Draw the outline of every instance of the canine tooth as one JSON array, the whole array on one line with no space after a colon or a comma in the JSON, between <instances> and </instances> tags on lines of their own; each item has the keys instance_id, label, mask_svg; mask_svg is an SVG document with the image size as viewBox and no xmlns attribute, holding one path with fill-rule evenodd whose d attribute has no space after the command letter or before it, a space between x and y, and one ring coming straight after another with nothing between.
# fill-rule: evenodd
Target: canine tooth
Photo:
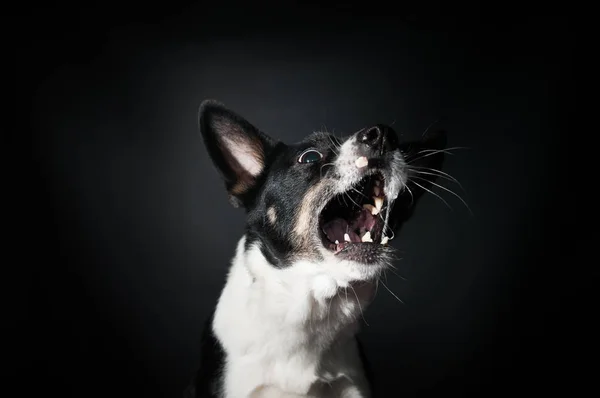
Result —
<instances>
[{"instance_id":1,"label":"canine tooth","mask_svg":"<svg viewBox=\"0 0 600 398\"><path fill-rule=\"evenodd\" d=\"M376 186L373 189L374 194L375 196L379 196L381 192L380 188Z\"/></svg>"},{"instance_id":2,"label":"canine tooth","mask_svg":"<svg viewBox=\"0 0 600 398\"><path fill-rule=\"evenodd\" d=\"M381 243L382 245L386 245L388 243L389 239L387 236L383 236L382 240L381 238Z\"/></svg>"},{"instance_id":3,"label":"canine tooth","mask_svg":"<svg viewBox=\"0 0 600 398\"><path fill-rule=\"evenodd\" d=\"M351 242L350 238L348 233L345 233L344 236L344 240L347 242Z\"/></svg>"},{"instance_id":4,"label":"canine tooth","mask_svg":"<svg viewBox=\"0 0 600 398\"><path fill-rule=\"evenodd\" d=\"M362 242L373 242L371 236L370 231L367 231L363 236L361 239Z\"/></svg>"},{"instance_id":5,"label":"canine tooth","mask_svg":"<svg viewBox=\"0 0 600 398\"><path fill-rule=\"evenodd\" d=\"M335 244L338 245L339 244L339 240L335 240Z\"/></svg>"},{"instance_id":6,"label":"canine tooth","mask_svg":"<svg viewBox=\"0 0 600 398\"><path fill-rule=\"evenodd\" d=\"M379 197L373 197L375 204L376 209L377 207L378 212L381 211L383 204L383 198Z\"/></svg>"},{"instance_id":7,"label":"canine tooth","mask_svg":"<svg viewBox=\"0 0 600 398\"><path fill-rule=\"evenodd\" d=\"M360 156L362 157L357 158L355 162L355 163L358 168L362 168L368 165L368 159L364 156Z\"/></svg>"},{"instance_id":8,"label":"canine tooth","mask_svg":"<svg viewBox=\"0 0 600 398\"><path fill-rule=\"evenodd\" d=\"M365 204L364 203L363 208L368 210L372 215L376 215L379 213L379 209L378 209L374 206L370 204Z\"/></svg>"}]
</instances>

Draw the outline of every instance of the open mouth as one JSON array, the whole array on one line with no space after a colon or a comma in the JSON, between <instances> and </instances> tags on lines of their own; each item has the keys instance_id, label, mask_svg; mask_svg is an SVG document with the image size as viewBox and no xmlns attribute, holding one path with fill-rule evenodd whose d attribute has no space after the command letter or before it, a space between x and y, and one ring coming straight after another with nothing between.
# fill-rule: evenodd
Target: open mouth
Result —
<instances>
[{"instance_id":1,"label":"open mouth","mask_svg":"<svg viewBox=\"0 0 600 398\"><path fill-rule=\"evenodd\" d=\"M325 247L332 251L337 255L353 249L369 247L374 250L381 245L387 245L389 238L384 234L385 220L385 210L388 205L387 199L384 193L384 177L379 173L365 177L349 190L332 198L325 206L319 217L319 224L322 241Z\"/></svg>"}]
</instances>

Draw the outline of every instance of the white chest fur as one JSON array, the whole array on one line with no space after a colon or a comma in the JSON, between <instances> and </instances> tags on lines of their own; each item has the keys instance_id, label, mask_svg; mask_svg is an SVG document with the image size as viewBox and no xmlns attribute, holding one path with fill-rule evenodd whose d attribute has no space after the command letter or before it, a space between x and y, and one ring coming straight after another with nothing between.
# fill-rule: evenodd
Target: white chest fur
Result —
<instances>
[{"instance_id":1,"label":"white chest fur","mask_svg":"<svg viewBox=\"0 0 600 398\"><path fill-rule=\"evenodd\" d=\"M368 393L354 337L363 310L372 298L375 289L371 283L353 287L338 266L329 266L323 263L299 262L284 269L277 269L268 264L257 246L244 250L245 238L241 238L225 286L218 303L212 328L226 351L223 393L224 398L272 397L323 397L327 396L346 397L367 397Z\"/></svg>"}]
</instances>

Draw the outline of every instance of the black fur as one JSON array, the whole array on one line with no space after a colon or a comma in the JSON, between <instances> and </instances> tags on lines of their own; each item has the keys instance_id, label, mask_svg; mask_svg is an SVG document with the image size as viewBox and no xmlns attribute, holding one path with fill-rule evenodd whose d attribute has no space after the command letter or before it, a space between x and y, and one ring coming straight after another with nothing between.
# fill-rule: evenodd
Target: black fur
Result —
<instances>
[{"instance_id":1,"label":"black fur","mask_svg":"<svg viewBox=\"0 0 600 398\"><path fill-rule=\"evenodd\" d=\"M290 232L293 228L295 222L294 218L295 210L299 208L306 191L320 179L320 174L326 172L327 167L322 169L322 165L332 161L335 155L327 135L322 133L314 133L301 142L291 145L280 146L272 155L272 163L267 166L260 190L256 191L256 197L247 209L247 236L246 245L248 246L259 240L261 244L261 249L266 258L276 267L285 267L292 253L293 243L290 239ZM311 164L301 164L296 160L301 153L308 148L314 148L323 154L322 162ZM273 224L269 223L267 217L267 211L271 206L277 210L277 222Z\"/></svg>"},{"instance_id":2,"label":"black fur","mask_svg":"<svg viewBox=\"0 0 600 398\"><path fill-rule=\"evenodd\" d=\"M375 375L372 368L371 364L365 351L364 346L359 336L355 336L356 341L359 355L364 368L365 376L371 388L371 393L373 398L378 397L377 384L375 379Z\"/></svg>"},{"instance_id":3,"label":"black fur","mask_svg":"<svg viewBox=\"0 0 600 398\"><path fill-rule=\"evenodd\" d=\"M222 381L221 375L225 361L225 353L222 346L215 336L211 326L214 318L216 307L210 314L204 325L204 328L202 332L200 345L201 347L199 365L194 377L184 394L184 398L214 398L218 397L222 387L221 383Z\"/></svg>"}]
</instances>

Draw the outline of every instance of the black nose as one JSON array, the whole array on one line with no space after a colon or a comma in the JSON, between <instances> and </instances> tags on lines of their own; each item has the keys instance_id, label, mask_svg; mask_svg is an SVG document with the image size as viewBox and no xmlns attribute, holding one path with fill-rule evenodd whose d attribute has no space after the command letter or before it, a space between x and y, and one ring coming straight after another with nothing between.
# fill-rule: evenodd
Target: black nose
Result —
<instances>
[{"instance_id":1,"label":"black nose","mask_svg":"<svg viewBox=\"0 0 600 398\"><path fill-rule=\"evenodd\" d=\"M366 145L375 150L386 151L394 150L398 148L398 141L396 133L391 127L383 125L376 125L365 130L358 135L358 141Z\"/></svg>"}]
</instances>

